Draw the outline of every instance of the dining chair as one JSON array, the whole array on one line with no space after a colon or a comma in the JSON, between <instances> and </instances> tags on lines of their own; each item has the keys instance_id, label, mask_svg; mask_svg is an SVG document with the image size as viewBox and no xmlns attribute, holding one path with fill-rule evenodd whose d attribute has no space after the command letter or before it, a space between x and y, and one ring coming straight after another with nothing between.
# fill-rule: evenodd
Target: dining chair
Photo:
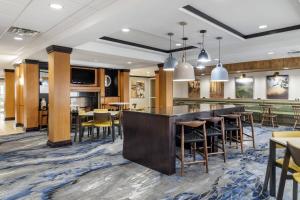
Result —
<instances>
[{"instance_id":1,"label":"dining chair","mask_svg":"<svg viewBox=\"0 0 300 200\"><path fill-rule=\"evenodd\" d=\"M266 122L271 123L273 128L276 127L278 127L278 120L277 115L273 113L273 106L271 105L263 104L265 105L260 105L261 109L261 113L262 113L261 115L262 119L261 123L262 127Z\"/></svg>"},{"instance_id":2,"label":"dining chair","mask_svg":"<svg viewBox=\"0 0 300 200\"><path fill-rule=\"evenodd\" d=\"M113 124L113 130L116 126L118 129L118 134L120 137L121 140L123 138L122 127L122 122L123 114L121 113L124 113L119 111L113 118L112 116Z\"/></svg>"},{"instance_id":3,"label":"dining chair","mask_svg":"<svg viewBox=\"0 0 300 200\"><path fill-rule=\"evenodd\" d=\"M94 120L93 127L97 129L97 138L99 138L100 128L104 129L103 130L103 138L107 137L106 136L106 127L108 130L108 134L109 136L112 130L112 124L113 126L111 114L109 112L105 113L100 113L94 112ZM114 130L112 136L114 142ZM92 136L93 138L93 135Z\"/></svg>"},{"instance_id":4,"label":"dining chair","mask_svg":"<svg viewBox=\"0 0 300 200\"><path fill-rule=\"evenodd\" d=\"M86 127L88 130L88 135L91 135L92 134L93 124L94 126L94 121L92 120L88 120L88 117L86 116L86 112L82 110L81 111L80 109L78 114L80 126L79 131L79 142L81 142L84 135L85 129ZM76 132L75 134L74 141L76 141Z\"/></svg>"},{"instance_id":5,"label":"dining chair","mask_svg":"<svg viewBox=\"0 0 300 200\"><path fill-rule=\"evenodd\" d=\"M297 144L288 142L287 145L283 163L281 177L280 176L279 188L277 196L277 200L282 200L283 198L284 190L286 179L293 179L293 200L297 200L298 198L298 183L300 183L300 144ZM288 172L289 171L293 172L291 176L287 174ZM291 169L292 166L292 171Z\"/></svg>"}]
</instances>

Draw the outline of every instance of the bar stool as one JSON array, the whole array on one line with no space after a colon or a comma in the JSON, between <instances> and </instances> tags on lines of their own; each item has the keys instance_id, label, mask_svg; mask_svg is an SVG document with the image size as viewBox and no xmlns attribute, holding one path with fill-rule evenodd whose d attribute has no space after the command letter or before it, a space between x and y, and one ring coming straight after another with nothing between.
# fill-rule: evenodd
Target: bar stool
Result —
<instances>
[{"instance_id":1,"label":"bar stool","mask_svg":"<svg viewBox=\"0 0 300 200\"><path fill-rule=\"evenodd\" d=\"M292 106L294 113L294 118L295 120L293 128L296 129L296 128L300 128L300 127L297 127L298 123L300 123L300 106L298 105L294 105Z\"/></svg>"},{"instance_id":2,"label":"bar stool","mask_svg":"<svg viewBox=\"0 0 300 200\"><path fill-rule=\"evenodd\" d=\"M252 138L250 139L246 139L248 140L243 139L243 141L252 141L253 147L255 150L255 140L254 127L253 112L250 112L247 111L243 112L234 112L234 114L235 114L241 115L241 120L243 129L245 127L251 127L251 135L247 134L243 131L243 134L247 136L247 138Z\"/></svg>"},{"instance_id":3,"label":"bar stool","mask_svg":"<svg viewBox=\"0 0 300 200\"><path fill-rule=\"evenodd\" d=\"M208 151L208 156L211 155L222 154L224 159L224 162L226 162L225 140L225 127L224 118L222 117L211 117L209 118L198 118L196 119L206 121L206 130L207 134L208 142L210 142L210 147L207 147L212 151ZM221 143L221 146L218 145Z\"/></svg>"},{"instance_id":4,"label":"bar stool","mask_svg":"<svg viewBox=\"0 0 300 200\"><path fill-rule=\"evenodd\" d=\"M240 143L241 149L241 153L243 153L243 132L241 120L241 115L235 114L229 114L225 115L220 115L220 117L224 117L225 125L225 131L226 137L227 139L229 134L229 139L230 147L233 140L236 142L236 146L238 149L238 143ZM233 132L237 133L235 137L233 137Z\"/></svg>"},{"instance_id":5,"label":"bar stool","mask_svg":"<svg viewBox=\"0 0 300 200\"><path fill-rule=\"evenodd\" d=\"M273 111L273 106L271 105L260 105L262 112L262 119L261 124L263 127L264 123L265 122L269 122L271 123L273 128L276 126L277 128L278 126L278 122L277 115L273 114L272 109Z\"/></svg>"},{"instance_id":6,"label":"bar stool","mask_svg":"<svg viewBox=\"0 0 300 200\"><path fill-rule=\"evenodd\" d=\"M208 174L208 162L207 141L206 129L205 125L206 121L189 121L185 122L176 122L176 125L181 126L181 132L180 134L176 136L180 141L181 145L180 150L180 154L175 156L181 161L181 176L183 176L184 172L184 165L188 165L192 164L203 163L206 167L206 171ZM186 143L190 144L193 157L193 161L186 161L185 158L185 145ZM201 150L199 149L203 149L204 154L200 153L203 156L204 160L196 160L196 150ZM204 143L203 148L197 148L197 143L200 143L198 142ZM185 127L191 128L191 132L185 133ZM202 130L201 132L201 128L202 126Z\"/></svg>"}]
</instances>

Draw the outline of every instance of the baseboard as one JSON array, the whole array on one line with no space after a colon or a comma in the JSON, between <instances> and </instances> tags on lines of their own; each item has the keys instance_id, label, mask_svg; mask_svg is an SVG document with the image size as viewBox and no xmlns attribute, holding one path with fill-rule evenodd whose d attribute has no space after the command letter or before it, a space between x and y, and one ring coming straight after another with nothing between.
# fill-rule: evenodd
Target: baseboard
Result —
<instances>
[{"instance_id":1,"label":"baseboard","mask_svg":"<svg viewBox=\"0 0 300 200\"><path fill-rule=\"evenodd\" d=\"M47 144L48 146L52 148L54 148L66 146L72 145L72 141L70 140L55 142L53 142L49 140L48 139Z\"/></svg>"},{"instance_id":2,"label":"baseboard","mask_svg":"<svg viewBox=\"0 0 300 200\"><path fill-rule=\"evenodd\" d=\"M3 120L8 121L15 120L15 117L5 117L5 119Z\"/></svg>"},{"instance_id":3,"label":"baseboard","mask_svg":"<svg viewBox=\"0 0 300 200\"><path fill-rule=\"evenodd\" d=\"M21 123L16 123L16 127L22 127L25 126Z\"/></svg>"},{"instance_id":4,"label":"baseboard","mask_svg":"<svg viewBox=\"0 0 300 200\"><path fill-rule=\"evenodd\" d=\"M23 129L27 132L39 131L39 128L37 127L33 127L31 128L25 128Z\"/></svg>"}]
</instances>

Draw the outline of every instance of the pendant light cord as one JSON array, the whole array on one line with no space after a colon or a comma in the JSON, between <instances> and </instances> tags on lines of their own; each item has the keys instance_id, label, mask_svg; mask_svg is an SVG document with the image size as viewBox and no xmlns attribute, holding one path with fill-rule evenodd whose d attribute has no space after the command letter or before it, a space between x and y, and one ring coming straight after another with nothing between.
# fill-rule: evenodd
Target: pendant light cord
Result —
<instances>
[{"instance_id":1,"label":"pendant light cord","mask_svg":"<svg viewBox=\"0 0 300 200\"><path fill-rule=\"evenodd\" d=\"M185 33L185 29L184 26L186 25L182 25L183 29L183 33L182 31L183 35L182 39L183 43L183 48L184 48L182 62L185 62L186 58L185 45L186 45L185 42L184 37Z\"/></svg>"},{"instance_id":2,"label":"pendant light cord","mask_svg":"<svg viewBox=\"0 0 300 200\"><path fill-rule=\"evenodd\" d=\"M221 61L220 59L221 55L221 48L220 47L221 39L219 39L219 62L218 62L220 65Z\"/></svg>"},{"instance_id":3,"label":"pendant light cord","mask_svg":"<svg viewBox=\"0 0 300 200\"><path fill-rule=\"evenodd\" d=\"M202 47L204 50L204 33L202 33Z\"/></svg>"}]
</instances>

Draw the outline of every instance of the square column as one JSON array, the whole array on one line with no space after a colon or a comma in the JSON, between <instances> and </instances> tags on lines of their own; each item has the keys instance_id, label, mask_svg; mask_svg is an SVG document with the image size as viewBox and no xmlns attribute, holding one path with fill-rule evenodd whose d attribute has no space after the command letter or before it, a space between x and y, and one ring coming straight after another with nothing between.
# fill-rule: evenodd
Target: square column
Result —
<instances>
[{"instance_id":1,"label":"square column","mask_svg":"<svg viewBox=\"0 0 300 200\"><path fill-rule=\"evenodd\" d=\"M14 120L15 118L15 90L14 86L15 78L15 70L9 69L4 69L5 89L4 109L5 116L5 120Z\"/></svg>"},{"instance_id":2,"label":"square column","mask_svg":"<svg viewBox=\"0 0 300 200\"><path fill-rule=\"evenodd\" d=\"M159 76L158 74L159 81L159 108L169 108L173 107L173 71L164 71L163 68L163 64L160 64L158 65L159 69Z\"/></svg>"},{"instance_id":3,"label":"square column","mask_svg":"<svg viewBox=\"0 0 300 200\"><path fill-rule=\"evenodd\" d=\"M70 48L52 45L52 46L47 47L48 59L48 70L49 100L49 109L48 140L47 145L51 147L58 147L72 144L71 140L70 117L70 75L71 71L70 62L70 56L72 49Z\"/></svg>"}]
</instances>

